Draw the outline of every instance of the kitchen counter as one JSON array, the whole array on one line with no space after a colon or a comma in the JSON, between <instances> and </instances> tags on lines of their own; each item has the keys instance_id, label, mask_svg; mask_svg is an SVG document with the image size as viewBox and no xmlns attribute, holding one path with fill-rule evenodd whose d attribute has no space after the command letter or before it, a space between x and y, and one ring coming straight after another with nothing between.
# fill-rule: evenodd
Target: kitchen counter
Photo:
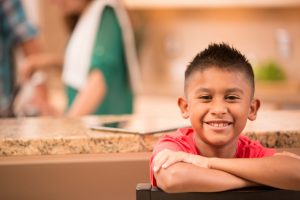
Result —
<instances>
[{"instance_id":1,"label":"kitchen counter","mask_svg":"<svg viewBox=\"0 0 300 200\"><path fill-rule=\"evenodd\" d=\"M117 116L102 116L98 117L94 116L79 118L78 119L62 117L58 118L34 118L0 119L0 156L40 155L83 154L108 153L131 152L148 152L152 151L154 143L165 133L161 133L149 135L141 135L100 131L96 131L88 128L88 124L96 124L100 122L105 122L112 121L118 118L125 118L128 116L115 117ZM261 111L256 121L248 123L243 133L252 138L260 141L264 146L280 148L300 148L300 111ZM161 120L166 120L169 116L161 116Z\"/></svg>"}]
</instances>

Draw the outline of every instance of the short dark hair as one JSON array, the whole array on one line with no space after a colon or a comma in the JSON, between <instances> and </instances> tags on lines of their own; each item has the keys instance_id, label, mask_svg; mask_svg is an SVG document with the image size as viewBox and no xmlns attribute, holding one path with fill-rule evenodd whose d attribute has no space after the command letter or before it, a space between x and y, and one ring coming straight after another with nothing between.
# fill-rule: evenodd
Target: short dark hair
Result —
<instances>
[{"instance_id":1,"label":"short dark hair","mask_svg":"<svg viewBox=\"0 0 300 200\"><path fill-rule=\"evenodd\" d=\"M190 77L195 71L202 71L209 68L216 68L229 71L233 71L242 72L248 80L252 89L252 93L254 94L255 87L253 70L251 65L245 56L239 51L225 43L212 43L204 50L197 54L187 67L185 74L185 84L184 88L186 93L189 76Z\"/></svg>"}]
</instances>

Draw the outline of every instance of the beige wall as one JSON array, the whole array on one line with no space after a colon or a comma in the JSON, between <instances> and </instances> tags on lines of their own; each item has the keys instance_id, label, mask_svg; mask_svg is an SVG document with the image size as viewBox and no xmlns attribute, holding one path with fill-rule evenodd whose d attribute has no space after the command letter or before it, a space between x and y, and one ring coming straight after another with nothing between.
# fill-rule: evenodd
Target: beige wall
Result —
<instances>
[{"instance_id":1,"label":"beige wall","mask_svg":"<svg viewBox=\"0 0 300 200\"><path fill-rule=\"evenodd\" d=\"M297 82L300 75L300 58L297 56L300 52L300 7L292 8L226 8L204 9L199 8L191 9L154 9L128 10L133 23L138 42L140 63L142 68L145 94L156 94L177 95L182 93L183 73L187 64L197 53L211 42L228 42L246 54L250 61L254 66L258 63L270 59L275 60L282 65L289 79ZM48 1L43 1L40 7L42 11L41 18L41 26L48 49L53 52L63 54L64 49L68 35L63 24L61 16L58 9ZM279 29L286 30L290 40L289 48L290 52L287 57L281 55L278 49L278 45L277 34Z\"/></svg>"},{"instance_id":2,"label":"beige wall","mask_svg":"<svg viewBox=\"0 0 300 200\"><path fill-rule=\"evenodd\" d=\"M39 1L40 29L41 36L45 47L46 52L49 52L62 60L64 55L65 47L69 36L69 32L67 30L66 25L63 19L63 15L55 4L50 0ZM55 108L59 113L63 113L65 111L66 103L66 99L62 82L61 77L62 66L53 66L47 69L47 73L50 102Z\"/></svg>"},{"instance_id":3,"label":"beige wall","mask_svg":"<svg viewBox=\"0 0 300 200\"><path fill-rule=\"evenodd\" d=\"M131 16L138 34L143 39L140 50L140 58L143 69L143 73L147 88L150 93L177 94L182 91L183 74L185 67L197 53L211 42L228 42L243 52L254 66L258 63L269 59L273 59L282 65L289 79L297 81L300 76L300 58L297 56L300 52L300 8L272 9L261 9L257 8L239 9L229 8L231 9L206 9L172 10L151 10L131 11ZM278 47L277 37L278 29L283 29L287 31L291 43L288 45L290 53L287 57L280 54Z\"/></svg>"},{"instance_id":4,"label":"beige wall","mask_svg":"<svg viewBox=\"0 0 300 200\"><path fill-rule=\"evenodd\" d=\"M65 47L68 37L68 33L64 23L62 14L55 4L49 0L44 0L39 3L40 11L40 29L48 51L61 55L63 55Z\"/></svg>"}]
</instances>

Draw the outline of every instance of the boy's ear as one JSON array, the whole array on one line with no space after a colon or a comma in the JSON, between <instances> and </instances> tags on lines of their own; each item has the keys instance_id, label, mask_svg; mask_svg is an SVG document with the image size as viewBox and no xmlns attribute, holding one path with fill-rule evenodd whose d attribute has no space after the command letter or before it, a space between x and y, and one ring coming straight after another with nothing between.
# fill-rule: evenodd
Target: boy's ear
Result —
<instances>
[{"instance_id":1,"label":"boy's ear","mask_svg":"<svg viewBox=\"0 0 300 200\"><path fill-rule=\"evenodd\" d=\"M185 119L188 119L189 117L188 107L188 103L186 99L183 97L179 97L177 102L179 109L180 107L182 117Z\"/></svg>"},{"instance_id":2,"label":"boy's ear","mask_svg":"<svg viewBox=\"0 0 300 200\"><path fill-rule=\"evenodd\" d=\"M249 120L253 121L255 120L257 115L257 111L259 110L261 104L259 99L254 99L251 101L249 113L248 116L248 118Z\"/></svg>"}]
</instances>

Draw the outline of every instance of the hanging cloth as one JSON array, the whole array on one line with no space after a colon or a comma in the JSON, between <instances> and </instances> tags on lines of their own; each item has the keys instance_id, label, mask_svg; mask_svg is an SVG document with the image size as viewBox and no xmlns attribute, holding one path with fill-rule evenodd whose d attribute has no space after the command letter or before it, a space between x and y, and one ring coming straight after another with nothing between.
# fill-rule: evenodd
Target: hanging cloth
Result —
<instances>
[{"instance_id":1,"label":"hanging cloth","mask_svg":"<svg viewBox=\"0 0 300 200\"><path fill-rule=\"evenodd\" d=\"M66 51L63 70L62 76L64 83L76 89L80 90L86 84L90 67L91 57L93 52L94 42L95 42L99 24L105 6L109 6L113 8L120 24L123 38L125 54L131 87L134 93L140 91L141 86L140 73L137 60L132 29L125 9L115 0L96 0L91 3L79 20L69 41Z\"/></svg>"}]
</instances>

